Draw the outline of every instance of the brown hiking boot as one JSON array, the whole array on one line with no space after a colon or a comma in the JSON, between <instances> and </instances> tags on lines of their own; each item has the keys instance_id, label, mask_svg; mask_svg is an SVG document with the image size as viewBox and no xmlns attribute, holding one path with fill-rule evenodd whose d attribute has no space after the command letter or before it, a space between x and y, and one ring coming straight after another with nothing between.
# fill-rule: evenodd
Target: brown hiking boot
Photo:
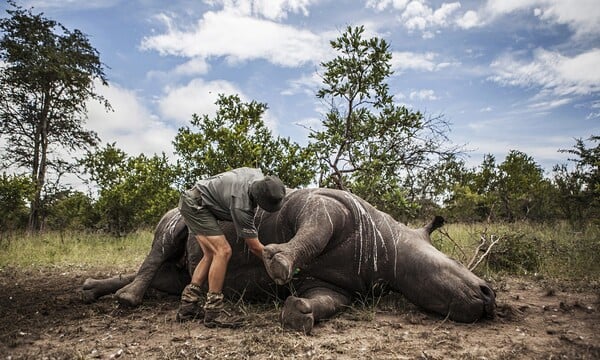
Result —
<instances>
[{"instance_id":1,"label":"brown hiking boot","mask_svg":"<svg viewBox=\"0 0 600 360\"><path fill-rule=\"evenodd\" d=\"M201 288L194 284L188 284L184 289L182 293L180 306L176 315L176 321L183 322L193 320L199 320L204 318L204 310L202 305L201 307L202 293Z\"/></svg>"},{"instance_id":2,"label":"brown hiking boot","mask_svg":"<svg viewBox=\"0 0 600 360\"><path fill-rule=\"evenodd\" d=\"M237 328L242 326L246 323L243 318L225 310L225 306L222 293L209 293L207 295L207 300L204 306L204 326L211 328L219 327L224 328Z\"/></svg>"}]
</instances>

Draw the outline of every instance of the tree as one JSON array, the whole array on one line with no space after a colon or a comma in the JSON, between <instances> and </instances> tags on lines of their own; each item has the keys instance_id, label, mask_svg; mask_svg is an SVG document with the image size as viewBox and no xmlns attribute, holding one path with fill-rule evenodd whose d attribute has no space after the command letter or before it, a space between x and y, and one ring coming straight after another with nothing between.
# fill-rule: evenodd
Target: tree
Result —
<instances>
[{"instance_id":1,"label":"tree","mask_svg":"<svg viewBox=\"0 0 600 360\"><path fill-rule=\"evenodd\" d=\"M0 176L0 234L9 231L23 228L26 223L27 215L26 201L30 196L32 188L29 178L23 176L11 175L4 173Z\"/></svg>"},{"instance_id":2,"label":"tree","mask_svg":"<svg viewBox=\"0 0 600 360\"><path fill-rule=\"evenodd\" d=\"M551 183L544 178L542 169L531 157L521 151L511 150L501 164L497 164L494 156L490 154L485 155L482 163L478 168L466 171L461 181L457 182L452 195L446 203L448 212L455 218L463 221L502 220L511 221L527 219L541 221L555 218L553 196L554 198L554 190Z\"/></svg>"},{"instance_id":3,"label":"tree","mask_svg":"<svg viewBox=\"0 0 600 360\"><path fill-rule=\"evenodd\" d=\"M293 188L309 184L315 177L315 161L311 151L302 147L286 138L274 137L261 118L267 109L267 105L254 101L245 104L237 95L226 96L221 94L216 102L218 109L215 117L193 115L191 124L197 131L189 127L180 128L173 143L177 154L181 157L180 166L184 171L184 186L188 187L194 184L197 180L207 176L244 166L261 168L264 172L277 175L289 187Z\"/></svg>"},{"instance_id":4,"label":"tree","mask_svg":"<svg viewBox=\"0 0 600 360\"><path fill-rule=\"evenodd\" d=\"M149 157L142 154L136 157L128 156L114 144L108 144L102 149L88 153L81 163L90 177L90 181L96 184L98 188L98 199L94 206L100 217L98 225L117 236L127 233L140 227L154 226L166 212L177 205L178 191L173 187L179 171L169 164L165 155Z\"/></svg>"},{"instance_id":5,"label":"tree","mask_svg":"<svg viewBox=\"0 0 600 360\"><path fill-rule=\"evenodd\" d=\"M83 128L86 117L86 101L94 99L104 103L109 108L108 102L94 91L94 80L99 80L102 84L107 85L102 64L97 51L93 48L85 35L78 30L69 30L60 24L16 5L13 1L9 1L12 9L7 10L9 17L0 19L0 29L3 34L0 40L0 136L6 140L1 159L5 167L14 167L27 170L35 189L30 203L29 230L38 230L42 223L41 209L44 187L51 172L60 168L64 169L70 158L69 152L94 146L98 143L97 134Z\"/></svg>"},{"instance_id":6,"label":"tree","mask_svg":"<svg viewBox=\"0 0 600 360\"><path fill-rule=\"evenodd\" d=\"M329 43L338 54L334 59L320 64L324 68L323 87L316 93L329 107L329 111L325 116L322 129L312 130L310 135L312 148L316 151L320 166L319 185L352 191L384 210L394 214L407 203L404 196L411 196L412 189L416 184L416 175L420 170L430 167L434 162L451 157L457 152L455 148L448 148L443 144L448 140L445 134L448 125L441 117L427 118L419 112L413 112L404 107L395 104L385 79L392 75L391 64L392 56L386 41L375 37L368 39L363 38L364 31L362 27L348 27L340 37Z\"/></svg>"},{"instance_id":7,"label":"tree","mask_svg":"<svg viewBox=\"0 0 600 360\"><path fill-rule=\"evenodd\" d=\"M550 183L544 178L542 168L535 162L533 158L522 152L515 150L511 150L506 157L504 162L498 166L498 179L496 187L496 191L499 202L501 215L507 220L512 221L519 219L543 219L546 209L545 204L546 199L544 195L549 193Z\"/></svg>"},{"instance_id":8,"label":"tree","mask_svg":"<svg viewBox=\"0 0 600 360\"><path fill-rule=\"evenodd\" d=\"M65 230L74 230L81 231L94 228L100 219L100 217L94 207L93 199L87 195L79 191L74 191L68 190L53 195L53 201L47 207L48 216L45 223L46 229L59 230L62 235Z\"/></svg>"},{"instance_id":9,"label":"tree","mask_svg":"<svg viewBox=\"0 0 600 360\"><path fill-rule=\"evenodd\" d=\"M588 141L597 143L595 147L590 147L581 139L577 139L573 149L563 149L558 151L576 156L568 159L575 164L575 168L570 172L565 164L555 166L554 171L554 183L558 189L560 200L559 204L561 211L565 217L575 224L579 224L586 223L591 220L600 218L600 136L592 135Z\"/></svg>"},{"instance_id":10,"label":"tree","mask_svg":"<svg viewBox=\"0 0 600 360\"><path fill-rule=\"evenodd\" d=\"M498 176L498 172L495 157L490 154L485 154L481 165L476 168L470 169L465 169L464 164L456 170L461 172L453 186L449 198L445 202L448 218L456 220L469 222L486 221L490 221L495 214L496 200L496 187Z\"/></svg>"}]
</instances>

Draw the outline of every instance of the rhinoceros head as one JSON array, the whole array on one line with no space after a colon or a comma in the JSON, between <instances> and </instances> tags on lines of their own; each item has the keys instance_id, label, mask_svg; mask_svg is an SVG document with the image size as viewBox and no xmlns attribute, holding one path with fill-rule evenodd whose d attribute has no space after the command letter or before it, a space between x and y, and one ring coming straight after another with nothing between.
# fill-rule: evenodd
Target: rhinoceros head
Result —
<instances>
[{"instance_id":1,"label":"rhinoceros head","mask_svg":"<svg viewBox=\"0 0 600 360\"><path fill-rule=\"evenodd\" d=\"M397 290L402 292L408 299L424 309L435 312L456 321L467 322L472 322L484 317L492 317L495 309L495 293L487 283L474 274L464 266L436 249L431 243L430 235L432 231L443 224L443 218L437 217L432 222L423 228L414 230L407 238L401 253L397 255L402 258L398 263L396 282Z\"/></svg>"}]
</instances>

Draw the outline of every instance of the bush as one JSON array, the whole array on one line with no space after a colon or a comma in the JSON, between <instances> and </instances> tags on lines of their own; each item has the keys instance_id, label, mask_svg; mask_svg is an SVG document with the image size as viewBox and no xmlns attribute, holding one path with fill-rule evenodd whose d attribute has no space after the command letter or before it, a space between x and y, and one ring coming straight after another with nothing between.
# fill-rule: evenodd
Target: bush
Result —
<instances>
[{"instance_id":1,"label":"bush","mask_svg":"<svg viewBox=\"0 0 600 360\"><path fill-rule=\"evenodd\" d=\"M540 242L538 238L533 235L518 231L509 231L497 235L500 239L495 245L490 252L487 259L487 263L491 270L499 272L503 271L520 274L525 273L538 272L540 267Z\"/></svg>"}]
</instances>

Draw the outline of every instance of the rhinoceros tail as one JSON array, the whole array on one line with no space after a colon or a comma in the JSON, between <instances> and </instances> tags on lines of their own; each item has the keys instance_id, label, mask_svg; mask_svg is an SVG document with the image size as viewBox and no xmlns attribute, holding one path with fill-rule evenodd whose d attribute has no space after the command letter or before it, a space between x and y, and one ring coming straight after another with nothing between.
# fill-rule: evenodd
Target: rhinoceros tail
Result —
<instances>
[{"instance_id":1,"label":"rhinoceros tail","mask_svg":"<svg viewBox=\"0 0 600 360\"><path fill-rule=\"evenodd\" d=\"M445 219L441 216L436 216L423 228L430 234L437 229L444 225L445 221Z\"/></svg>"}]
</instances>

